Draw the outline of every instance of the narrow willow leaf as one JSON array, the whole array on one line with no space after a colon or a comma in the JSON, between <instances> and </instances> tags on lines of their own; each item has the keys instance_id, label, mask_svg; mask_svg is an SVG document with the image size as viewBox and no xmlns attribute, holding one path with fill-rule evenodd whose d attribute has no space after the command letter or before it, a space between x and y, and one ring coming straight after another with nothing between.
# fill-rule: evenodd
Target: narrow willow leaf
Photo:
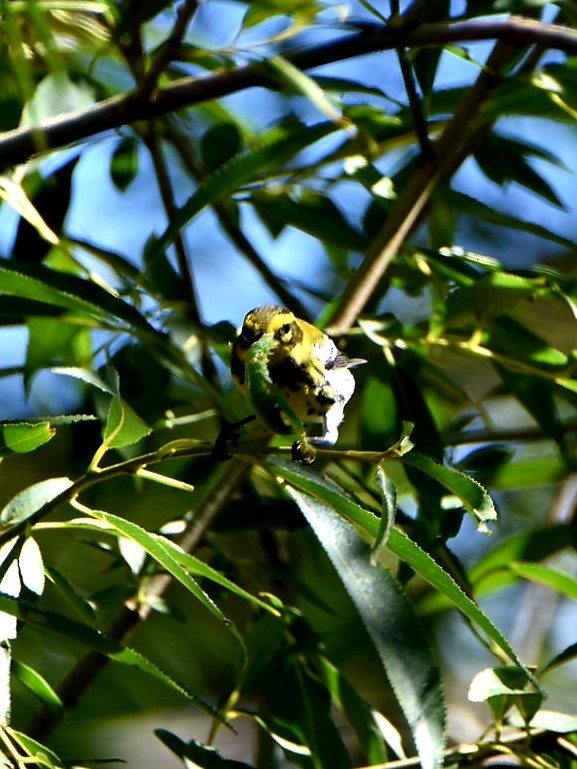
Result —
<instances>
[{"instance_id":1,"label":"narrow willow leaf","mask_svg":"<svg viewBox=\"0 0 577 769\"><path fill-rule=\"evenodd\" d=\"M541 730L545 732L552 732L561 734L577 732L577 716L568 713L546 710L539 710L530 721L529 725L532 729ZM513 714L508 718L508 723L519 728L526 729L526 724L520 716Z\"/></svg>"},{"instance_id":2,"label":"narrow willow leaf","mask_svg":"<svg viewBox=\"0 0 577 769\"><path fill-rule=\"evenodd\" d=\"M60 594L79 615L82 620L89 624L94 624L96 620L96 612L93 604L81 595L76 586L63 574L52 566L46 566L46 573L48 577L58 590Z\"/></svg>"},{"instance_id":3,"label":"narrow willow leaf","mask_svg":"<svg viewBox=\"0 0 577 769\"><path fill-rule=\"evenodd\" d=\"M268 613L278 616L278 611L272 605L253 595L229 579L220 572L191 554L187 553L169 539L156 534L148 535L154 537L167 548L172 558L184 569L190 574L210 580ZM97 521L89 519L74 519L63 524L64 528L78 528L90 531L95 531L100 534L107 529L113 532L112 528ZM322 609L330 611L329 606Z\"/></svg>"},{"instance_id":4,"label":"narrow willow leaf","mask_svg":"<svg viewBox=\"0 0 577 769\"><path fill-rule=\"evenodd\" d=\"M0 423L0 456L6 456L15 453L25 453L33 451L40 446L51 440L55 436L55 431L48 421L34 423L24 422L18 422Z\"/></svg>"},{"instance_id":5,"label":"narrow willow leaf","mask_svg":"<svg viewBox=\"0 0 577 769\"><path fill-rule=\"evenodd\" d=\"M512 668L488 668L484 669L475 675L470 685L468 693L468 700L475 702L483 702L491 697L505 695L524 693L527 679L519 669L510 667Z\"/></svg>"},{"instance_id":6,"label":"narrow willow leaf","mask_svg":"<svg viewBox=\"0 0 577 769\"><path fill-rule=\"evenodd\" d=\"M276 168L306 147L335 131L335 125L328 123L282 133L262 142L254 149L241 156L237 156L207 179L175 214L165 231L151 247L151 254L165 250L179 232L203 209L231 194L246 184L259 178L261 174L272 166Z\"/></svg>"},{"instance_id":7,"label":"narrow willow leaf","mask_svg":"<svg viewBox=\"0 0 577 769\"><path fill-rule=\"evenodd\" d=\"M92 386L108 394L113 395L115 394L113 389L97 374L91 370L72 366L68 367L58 366L51 369L52 373L54 373L72 377Z\"/></svg>"},{"instance_id":8,"label":"narrow willow leaf","mask_svg":"<svg viewBox=\"0 0 577 769\"><path fill-rule=\"evenodd\" d=\"M17 493L7 504L0 513L0 527L3 528L16 525L31 518L46 505L64 494L74 483L67 477L57 477L40 481Z\"/></svg>"},{"instance_id":9,"label":"narrow willow leaf","mask_svg":"<svg viewBox=\"0 0 577 769\"><path fill-rule=\"evenodd\" d=\"M242 149L242 136L237 124L230 122L224 122L213 125L202 135L199 148L205 173L211 173L215 171L225 163L231 160Z\"/></svg>"},{"instance_id":10,"label":"narrow willow leaf","mask_svg":"<svg viewBox=\"0 0 577 769\"><path fill-rule=\"evenodd\" d=\"M458 498L476 522L479 531L489 533L487 523L497 519L497 512L489 494L476 480L455 469L437 463L425 455L412 451L402 457L400 461L404 464L419 470L435 480Z\"/></svg>"},{"instance_id":11,"label":"narrow willow leaf","mask_svg":"<svg viewBox=\"0 0 577 769\"><path fill-rule=\"evenodd\" d=\"M119 141L114 150L111 157L110 168L110 176L117 189L123 192L132 184L138 172L138 143L131 137L127 137Z\"/></svg>"},{"instance_id":12,"label":"narrow willow leaf","mask_svg":"<svg viewBox=\"0 0 577 769\"><path fill-rule=\"evenodd\" d=\"M144 656L112 639L90 626L71 619L59 613L45 610L20 599L15 599L0 593L0 610L15 617L21 621L36 627L42 632L46 631L79 643L114 660L137 668L151 675L189 699L193 700L221 720L220 716L212 708L159 668Z\"/></svg>"},{"instance_id":13,"label":"narrow willow leaf","mask_svg":"<svg viewBox=\"0 0 577 769\"><path fill-rule=\"evenodd\" d=\"M252 195L253 206L273 236L277 235L287 226L292 226L326 243L356 251L365 251L367 244L366 237L350 224L337 206L330 197L310 190L301 191L298 197L283 193L272 193L259 190Z\"/></svg>"},{"instance_id":14,"label":"narrow willow leaf","mask_svg":"<svg viewBox=\"0 0 577 769\"><path fill-rule=\"evenodd\" d=\"M35 539L31 537L27 537L22 546L18 560L18 566L21 580L23 585L30 591L39 596L43 594L45 585L45 576L43 558L39 547Z\"/></svg>"},{"instance_id":15,"label":"narrow willow leaf","mask_svg":"<svg viewBox=\"0 0 577 769\"><path fill-rule=\"evenodd\" d=\"M289 487L289 492L307 519L348 592L374 644L397 699L409 724L424 769L434 769L441 766L445 724L445 706L438 667L434 664L426 634L399 584L389 572L370 563L368 546L351 525L330 507L316 499Z\"/></svg>"},{"instance_id":16,"label":"narrow willow leaf","mask_svg":"<svg viewBox=\"0 0 577 769\"><path fill-rule=\"evenodd\" d=\"M491 207L474 198L463 193L453 190L444 192L450 205L463 214L511 229L524 232L557 244L571 251L574 251L574 244L571 240L553 232L542 225L524 220Z\"/></svg>"},{"instance_id":17,"label":"narrow willow leaf","mask_svg":"<svg viewBox=\"0 0 577 769\"><path fill-rule=\"evenodd\" d=\"M508 658L525 671L529 679L536 685L534 677L518 657L507 639L472 600L463 591L449 574L427 553L398 528L393 527L387 545L388 549L408 565L427 582L430 584L467 618L477 625ZM275 473L300 491L321 500L349 521L374 538L378 534L379 521L376 516L348 498L340 489L323 478L309 468L296 466L292 463L276 460L270 465Z\"/></svg>"},{"instance_id":18,"label":"narrow willow leaf","mask_svg":"<svg viewBox=\"0 0 577 769\"><path fill-rule=\"evenodd\" d=\"M149 555L181 584L221 622L230 630L244 652L244 644L236 627L221 611L214 601L202 590L196 581L185 568L183 568L175 556L176 546L162 536L151 533L134 523L104 511L91 511L90 515L96 520L106 524L123 537L133 540L145 550Z\"/></svg>"},{"instance_id":19,"label":"narrow willow leaf","mask_svg":"<svg viewBox=\"0 0 577 769\"><path fill-rule=\"evenodd\" d=\"M545 664L538 670L538 674L541 676L546 673L555 668L577 659L577 642L567 647L552 659Z\"/></svg>"},{"instance_id":20,"label":"narrow willow leaf","mask_svg":"<svg viewBox=\"0 0 577 769\"><path fill-rule=\"evenodd\" d=\"M381 554L387 543L394 524L397 507L396 487L384 470L382 466L378 465L376 474L377 476L377 482L382 494L383 500L381 520L378 533L374 542L371 554L371 561L373 564L377 563Z\"/></svg>"},{"instance_id":21,"label":"narrow willow leaf","mask_svg":"<svg viewBox=\"0 0 577 769\"><path fill-rule=\"evenodd\" d=\"M513 573L521 577L538 583L548 587L574 600L577 600L577 579L574 577L547 566L531 563L516 562L510 564L509 567Z\"/></svg>"},{"instance_id":22,"label":"narrow willow leaf","mask_svg":"<svg viewBox=\"0 0 577 769\"><path fill-rule=\"evenodd\" d=\"M11 714L11 694L12 690L11 681L11 666L13 661L10 646L3 642L0 646L0 728L9 723ZM0 751L0 767L5 767L5 769L9 769L10 764L2 764L2 754ZM3 641L12 636L5 635L0 629L0 637Z\"/></svg>"},{"instance_id":23,"label":"narrow willow leaf","mask_svg":"<svg viewBox=\"0 0 577 769\"><path fill-rule=\"evenodd\" d=\"M195 740L193 740L187 743L173 733L165 729L160 728L153 731L159 740L176 755L180 758L184 759L186 766L197 767L200 769L251 769L251 766L245 763L234 760L229 760L222 757L214 747L207 745Z\"/></svg>"},{"instance_id":24,"label":"narrow willow leaf","mask_svg":"<svg viewBox=\"0 0 577 769\"><path fill-rule=\"evenodd\" d=\"M12 665L12 672L51 712L59 714L63 712L63 704L59 696L45 678L35 670L29 666L17 660L13 660Z\"/></svg>"},{"instance_id":25,"label":"narrow willow leaf","mask_svg":"<svg viewBox=\"0 0 577 769\"><path fill-rule=\"evenodd\" d=\"M272 69L275 75L285 84L304 96L322 112L328 119L342 127L352 127L341 113L328 98L323 90L316 81L279 54L267 57L263 64L268 68Z\"/></svg>"},{"instance_id":26,"label":"narrow willow leaf","mask_svg":"<svg viewBox=\"0 0 577 769\"><path fill-rule=\"evenodd\" d=\"M141 314L136 309L102 287L94 281L83 279L69 273L59 272L44 265L20 261L10 261L2 259L0 263L0 292L7 294L53 305L89 315L114 327L121 325L150 334L156 333Z\"/></svg>"},{"instance_id":27,"label":"narrow willow leaf","mask_svg":"<svg viewBox=\"0 0 577 769\"><path fill-rule=\"evenodd\" d=\"M59 240L58 236L50 229L42 217L27 196L23 188L6 177L0 176L0 198L2 199L16 211L37 231L39 236L44 240L53 245L58 244Z\"/></svg>"},{"instance_id":28,"label":"narrow willow leaf","mask_svg":"<svg viewBox=\"0 0 577 769\"><path fill-rule=\"evenodd\" d=\"M17 745L19 754L24 753L28 758L19 763L24 766L40 766L44 769L64 769L65 763L52 750L26 734L10 728L8 733L12 741Z\"/></svg>"},{"instance_id":29,"label":"narrow willow leaf","mask_svg":"<svg viewBox=\"0 0 577 769\"><path fill-rule=\"evenodd\" d=\"M364 752L367 761L372 765L386 762L389 757L385 744L386 738L380 728L376 713L367 701L361 697L356 687L349 683L337 668L327 660L321 657L318 662L322 667L322 675L333 699L349 721ZM400 758L405 758L404 752L401 746L401 740L399 732L389 723L389 733L397 736L393 738L391 746Z\"/></svg>"}]
</instances>

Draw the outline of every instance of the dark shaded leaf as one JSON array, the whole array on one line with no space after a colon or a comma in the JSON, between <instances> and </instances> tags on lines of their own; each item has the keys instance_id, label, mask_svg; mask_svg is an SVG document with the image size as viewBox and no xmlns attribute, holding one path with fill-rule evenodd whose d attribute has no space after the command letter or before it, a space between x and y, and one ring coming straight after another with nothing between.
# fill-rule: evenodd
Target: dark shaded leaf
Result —
<instances>
[{"instance_id":1,"label":"dark shaded leaf","mask_svg":"<svg viewBox=\"0 0 577 769\"><path fill-rule=\"evenodd\" d=\"M433 661L425 634L400 586L387 571L371 564L369 548L352 527L332 509L320 501L292 490L292 494L325 550L351 598L373 642L411 730L423 767L433 769L442 765L442 750L444 746L445 708L439 671Z\"/></svg>"},{"instance_id":2,"label":"dark shaded leaf","mask_svg":"<svg viewBox=\"0 0 577 769\"><path fill-rule=\"evenodd\" d=\"M134 138L128 137L121 140L116 146L112 154L110 166L110 175L113 182L117 189L123 192L127 189L134 180L138 172L138 146Z\"/></svg>"}]
</instances>

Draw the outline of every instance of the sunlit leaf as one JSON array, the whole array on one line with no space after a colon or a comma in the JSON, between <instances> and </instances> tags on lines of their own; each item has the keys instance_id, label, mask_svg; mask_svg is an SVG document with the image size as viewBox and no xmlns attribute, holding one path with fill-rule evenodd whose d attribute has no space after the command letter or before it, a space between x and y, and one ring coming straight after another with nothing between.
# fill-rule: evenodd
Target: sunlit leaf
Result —
<instances>
[{"instance_id":1,"label":"sunlit leaf","mask_svg":"<svg viewBox=\"0 0 577 769\"><path fill-rule=\"evenodd\" d=\"M577 600L577 579L570 575L544 565L524 562L513 562L508 567L517 575L546 586L574 600Z\"/></svg>"},{"instance_id":2,"label":"sunlit leaf","mask_svg":"<svg viewBox=\"0 0 577 769\"><path fill-rule=\"evenodd\" d=\"M476 480L455 469L438 464L425 455L413 451L403 456L401 461L405 464L422 472L435 480L458 498L474 519L480 531L488 532L487 524L497 519L497 512L489 494Z\"/></svg>"},{"instance_id":3,"label":"sunlit leaf","mask_svg":"<svg viewBox=\"0 0 577 769\"><path fill-rule=\"evenodd\" d=\"M32 518L46 505L64 496L65 492L74 484L71 479L64 477L57 477L43 480L29 486L16 494L5 506L0 513L0 520L2 527L9 528Z\"/></svg>"},{"instance_id":4,"label":"sunlit leaf","mask_svg":"<svg viewBox=\"0 0 577 769\"><path fill-rule=\"evenodd\" d=\"M0 423L0 456L6 456L14 453L18 454L32 451L50 441L55 436L55 431L49 422L45 421L43 422L32 423L22 422Z\"/></svg>"},{"instance_id":5,"label":"sunlit leaf","mask_svg":"<svg viewBox=\"0 0 577 769\"><path fill-rule=\"evenodd\" d=\"M48 709L56 713L61 713L63 710L63 704L59 696L42 675L28 665L18 660L13 660L12 667L12 672Z\"/></svg>"}]
</instances>

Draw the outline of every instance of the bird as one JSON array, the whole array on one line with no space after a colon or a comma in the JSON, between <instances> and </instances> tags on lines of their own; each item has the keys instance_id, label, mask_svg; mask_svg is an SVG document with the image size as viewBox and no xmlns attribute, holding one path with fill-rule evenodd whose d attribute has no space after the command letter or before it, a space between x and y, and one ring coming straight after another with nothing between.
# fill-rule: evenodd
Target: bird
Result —
<instances>
[{"instance_id":1,"label":"bird","mask_svg":"<svg viewBox=\"0 0 577 769\"><path fill-rule=\"evenodd\" d=\"M345 408L355 389L355 380L350 369L367 361L347 357L329 336L310 323L299 318L286 308L275 305L265 305L253 309L246 314L242 327L232 346L230 362L231 376L239 390L245 395L257 418L271 433L286 434L295 433L307 443L319 446L330 446L336 443Z\"/></svg>"}]
</instances>

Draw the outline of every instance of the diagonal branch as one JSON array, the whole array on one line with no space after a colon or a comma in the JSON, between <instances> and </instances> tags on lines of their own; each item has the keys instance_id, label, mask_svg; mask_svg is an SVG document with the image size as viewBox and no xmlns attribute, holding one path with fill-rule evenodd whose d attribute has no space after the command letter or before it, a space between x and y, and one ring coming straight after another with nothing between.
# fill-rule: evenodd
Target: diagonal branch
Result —
<instances>
[{"instance_id":1,"label":"diagonal branch","mask_svg":"<svg viewBox=\"0 0 577 769\"><path fill-rule=\"evenodd\" d=\"M510 43L498 42L490 55L474 86L467 91L446 129L433 145L435 160L422 163L400 193L395 207L387 217L383 226L369 246L363 263L349 282L332 319L328 331L335 334L345 333L354 323L374 294L389 265L403 244L419 225L435 190L439 184L451 176L463 161L476 130L472 118L485 101L490 91L501 83L499 74L507 64L514 49Z\"/></svg>"},{"instance_id":2,"label":"diagonal branch","mask_svg":"<svg viewBox=\"0 0 577 769\"><path fill-rule=\"evenodd\" d=\"M110 130L138 120L145 120L171 111L228 95L253 87L275 87L265 69L256 62L244 66L199 78L187 77L152 93L141 93L138 88L134 91L102 101L86 109L54 118L41 125L9 131L0 137L0 166L12 166L24 162L37 152L60 148L106 130ZM440 46L458 42L486 40L501 40L517 46L535 44L547 48L557 49L573 55L577 54L577 31L553 24L545 24L520 17L512 17L507 19L476 20L447 23L424 24L413 29L370 26L332 42L286 52L283 56L299 68L306 70L377 51L403 47Z\"/></svg>"}]
</instances>

